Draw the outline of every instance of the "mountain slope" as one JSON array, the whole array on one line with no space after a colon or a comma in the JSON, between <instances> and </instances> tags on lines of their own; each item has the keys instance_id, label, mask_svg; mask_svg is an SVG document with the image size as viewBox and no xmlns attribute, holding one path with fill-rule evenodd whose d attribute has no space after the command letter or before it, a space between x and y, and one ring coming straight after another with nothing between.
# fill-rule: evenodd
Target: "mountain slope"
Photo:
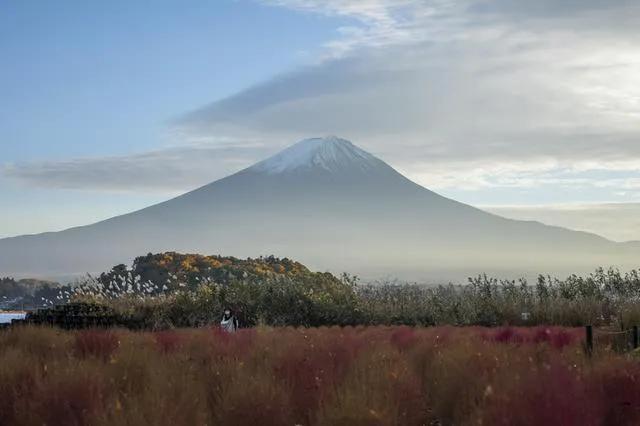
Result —
<instances>
[{"instance_id":1,"label":"mountain slope","mask_svg":"<svg viewBox=\"0 0 640 426\"><path fill-rule=\"evenodd\" d=\"M180 251L252 257L267 254L295 257L314 268L349 271L371 276L391 274L409 278L460 278L468 274L482 272L534 273L541 272L584 272L600 265L634 266L640 250L637 244L618 244L592 234L502 218L441 196L410 181L379 159L342 139L330 137L302 141L269 158L237 173L168 201L128 214L91 225L58 232L0 240L0 273L20 275L53 275L105 270L114 263L128 263L133 257L152 251Z\"/></svg>"}]
</instances>

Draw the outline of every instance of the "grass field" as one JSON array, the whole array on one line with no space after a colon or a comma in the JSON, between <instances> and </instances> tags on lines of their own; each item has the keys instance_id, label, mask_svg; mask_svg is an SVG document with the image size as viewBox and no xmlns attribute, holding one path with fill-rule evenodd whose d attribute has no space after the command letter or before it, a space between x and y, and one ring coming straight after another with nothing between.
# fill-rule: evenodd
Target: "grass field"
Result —
<instances>
[{"instance_id":1,"label":"grass field","mask_svg":"<svg viewBox=\"0 0 640 426\"><path fill-rule=\"evenodd\" d=\"M0 332L0 425L235 425L239 426L322 425L640 425L640 364L632 354L623 355L600 349L591 359L584 354L582 328L432 328L374 327L299 329L287 328L260 328L243 330L232 336L211 328L139 333L120 330L91 330L68 332L50 328L20 327Z\"/></svg>"}]
</instances>

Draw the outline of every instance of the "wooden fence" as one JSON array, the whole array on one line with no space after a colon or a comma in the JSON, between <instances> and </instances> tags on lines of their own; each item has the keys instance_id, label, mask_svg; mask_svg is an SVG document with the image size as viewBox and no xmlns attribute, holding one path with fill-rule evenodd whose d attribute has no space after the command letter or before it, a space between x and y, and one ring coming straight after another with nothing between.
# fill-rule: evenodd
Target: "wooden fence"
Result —
<instances>
[{"instance_id":1,"label":"wooden fence","mask_svg":"<svg viewBox=\"0 0 640 426\"><path fill-rule=\"evenodd\" d=\"M638 349L640 342L639 328L636 324L632 328L618 330L604 329L596 329L590 324L585 327L585 350L589 356L593 355L595 351L606 351L625 352Z\"/></svg>"}]
</instances>

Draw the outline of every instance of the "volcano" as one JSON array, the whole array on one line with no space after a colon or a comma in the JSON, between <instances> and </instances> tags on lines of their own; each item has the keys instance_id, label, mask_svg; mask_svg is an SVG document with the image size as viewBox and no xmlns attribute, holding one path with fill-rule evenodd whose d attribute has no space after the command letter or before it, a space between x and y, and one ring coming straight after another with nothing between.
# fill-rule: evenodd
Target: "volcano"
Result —
<instances>
[{"instance_id":1,"label":"volcano","mask_svg":"<svg viewBox=\"0 0 640 426\"><path fill-rule=\"evenodd\" d=\"M168 201L104 221L59 232L0 239L0 274L19 276L57 276L102 271L118 263L128 263L136 256L150 252L173 251L253 257L270 254L299 260L315 269L355 273L367 277L391 276L419 280L459 279L482 272L512 276L545 273L588 272L599 266L636 267L640 256L640 246L636 243L616 243L596 235L532 222L506 219L439 195L409 180L383 161L346 140L335 137L305 139L257 164Z\"/></svg>"}]
</instances>

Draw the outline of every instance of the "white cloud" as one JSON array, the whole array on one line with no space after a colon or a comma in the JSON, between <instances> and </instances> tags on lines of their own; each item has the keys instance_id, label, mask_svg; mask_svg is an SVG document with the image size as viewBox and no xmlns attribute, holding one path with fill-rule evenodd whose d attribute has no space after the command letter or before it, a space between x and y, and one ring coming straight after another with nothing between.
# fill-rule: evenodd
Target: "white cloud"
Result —
<instances>
[{"instance_id":1,"label":"white cloud","mask_svg":"<svg viewBox=\"0 0 640 426\"><path fill-rule=\"evenodd\" d=\"M133 192L142 191L168 195L176 195L230 174L251 164L271 152L269 148L260 144L223 141L167 148L165 149L122 156L83 158L61 161L50 161L3 165L0 170L4 176L31 186L49 188L116 192Z\"/></svg>"},{"instance_id":2,"label":"white cloud","mask_svg":"<svg viewBox=\"0 0 640 426\"><path fill-rule=\"evenodd\" d=\"M188 115L178 124L196 134L230 134L261 138L275 145L311 135L331 133L349 137L424 184L436 188L484 189L497 186L534 188L539 185L596 187L601 179L619 193L640 177L640 130L637 125L640 113L640 4L627 1L578 0L525 2L513 0L484 1L364 0L266 0L262 2L312 13L353 18L355 23L327 44L328 53L315 65L281 76L200 109ZM594 171L617 173L621 164L628 173L624 178L608 179Z\"/></svg>"},{"instance_id":3,"label":"white cloud","mask_svg":"<svg viewBox=\"0 0 640 426\"><path fill-rule=\"evenodd\" d=\"M637 198L640 175L640 65L640 4L631 1L579 0L529 2L509 0L257 0L267 4L310 13L351 18L354 24L338 30L336 38L326 43L326 54L312 65L275 78L187 114L174 122L175 140L187 140L187 147L123 157L5 166L5 174L38 185L127 189L134 180L145 189L179 191L218 178L301 138L334 133L349 138L425 186L451 194L495 201L500 193L505 203L517 191L535 202L547 202L547 193L577 201L633 201ZM236 141L257 141L261 147L231 148Z\"/></svg>"}]
</instances>

